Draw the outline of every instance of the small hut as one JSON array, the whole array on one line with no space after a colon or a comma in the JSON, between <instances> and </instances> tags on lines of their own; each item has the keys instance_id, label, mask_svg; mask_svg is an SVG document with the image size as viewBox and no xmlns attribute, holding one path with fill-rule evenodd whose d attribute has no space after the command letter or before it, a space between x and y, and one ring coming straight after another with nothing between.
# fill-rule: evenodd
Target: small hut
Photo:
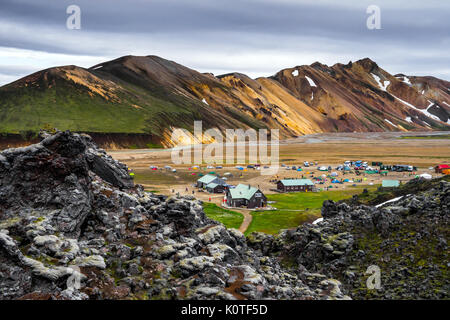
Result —
<instances>
[{"instance_id":1,"label":"small hut","mask_svg":"<svg viewBox=\"0 0 450 320\"><path fill-rule=\"evenodd\" d=\"M302 192L313 191L313 189L314 183L309 179L285 179L277 182L277 190L284 192Z\"/></svg>"},{"instance_id":2,"label":"small hut","mask_svg":"<svg viewBox=\"0 0 450 320\"><path fill-rule=\"evenodd\" d=\"M224 191L224 186L216 183L209 183L206 187L207 192L212 193L223 193Z\"/></svg>"}]
</instances>

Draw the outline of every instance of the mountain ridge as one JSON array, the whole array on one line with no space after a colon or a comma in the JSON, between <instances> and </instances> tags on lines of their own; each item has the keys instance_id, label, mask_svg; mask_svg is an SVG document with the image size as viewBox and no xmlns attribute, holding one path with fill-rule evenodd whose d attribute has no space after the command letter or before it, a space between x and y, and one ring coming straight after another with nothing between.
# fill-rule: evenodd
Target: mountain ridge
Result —
<instances>
[{"instance_id":1,"label":"mountain ridge","mask_svg":"<svg viewBox=\"0 0 450 320\"><path fill-rule=\"evenodd\" d=\"M45 69L0 87L0 132L4 134L22 134L26 132L36 132L44 126L83 132L135 134L148 135L149 142L168 147L175 145L170 136L173 127L182 127L192 132L194 120L202 120L204 129L216 127L223 131L227 128L278 128L283 139L309 134L327 132L408 131L450 130L450 82L433 77L419 76L392 75L367 58L345 64L339 63L329 66L319 62L284 69L271 76L253 79L242 73L234 72L215 76L209 73L203 73L157 56L136 56L128 55L87 68L70 65Z\"/></svg>"}]
</instances>

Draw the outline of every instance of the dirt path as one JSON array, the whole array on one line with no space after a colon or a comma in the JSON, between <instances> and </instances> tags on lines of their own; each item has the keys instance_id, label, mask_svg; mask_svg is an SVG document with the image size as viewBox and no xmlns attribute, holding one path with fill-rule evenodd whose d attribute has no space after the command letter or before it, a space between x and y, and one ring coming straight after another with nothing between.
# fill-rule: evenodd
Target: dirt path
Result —
<instances>
[{"instance_id":1,"label":"dirt path","mask_svg":"<svg viewBox=\"0 0 450 320\"><path fill-rule=\"evenodd\" d=\"M247 230L249 226L252 221L252 216L248 211L242 210L237 211L242 214L244 217L244 219L241 225L238 230L243 233L245 233Z\"/></svg>"}]
</instances>

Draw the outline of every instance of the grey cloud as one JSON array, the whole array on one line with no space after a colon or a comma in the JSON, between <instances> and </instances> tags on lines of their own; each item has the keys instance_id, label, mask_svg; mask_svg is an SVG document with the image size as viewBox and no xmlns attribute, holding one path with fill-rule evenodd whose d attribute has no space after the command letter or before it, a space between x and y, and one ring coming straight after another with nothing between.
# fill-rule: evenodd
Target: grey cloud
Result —
<instances>
[{"instance_id":1,"label":"grey cloud","mask_svg":"<svg viewBox=\"0 0 450 320\"><path fill-rule=\"evenodd\" d=\"M342 57L347 60L369 56L389 71L405 68L402 72L413 72L417 70L437 70L450 64L450 59L447 53L450 48L449 34L450 22L448 18L450 3L439 1L380 1L372 0L354 1L238 0L219 1L203 0L154 0L150 1L140 0L58 0L1 0L0 21L22 28L41 31L44 35L37 35L27 32L0 32L0 46L74 55L112 56L128 54L141 54L170 53L170 58L180 62L195 61L194 67L227 70L220 59L210 59L205 63L200 63L195 55L210 56L224 52L260 55L266 52L273 52L274 59L286 57L298 52L299 60L295 65L313 62L302 57L317 52L317 57L336 56L335 62L348 62L337 60ZM82 30L70 31L65 28L66 6L76 4L82 8ZM382 30L367 30L366 25L367 16L365 9L370 3L381 6ZM261 74L265 69L269 74L277 71L262 63L238 71Z\"/></svg>"},{"instance_id":2,"label":"grey cloud","mask_svg":"<svg viewBox=\"0 0 450 320\"><path fill-rule=\"evenodd\" d=\"M27 74L33 72L33 68L28 67L24 66L10 65L0 65L0 73L4 75L17 75L18 73L23 74Z\"/></svg>"}]
</instances>

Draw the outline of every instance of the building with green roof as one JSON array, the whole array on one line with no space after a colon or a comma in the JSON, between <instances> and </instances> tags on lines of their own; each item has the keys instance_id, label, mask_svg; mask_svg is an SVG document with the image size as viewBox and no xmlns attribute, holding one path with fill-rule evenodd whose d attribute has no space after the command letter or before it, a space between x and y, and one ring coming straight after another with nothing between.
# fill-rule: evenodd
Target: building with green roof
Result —
<instances>
[{"instance_id":1,"label":"building with green roof","mask_svg":"<svg viewBox=\"0 0 450 320\"><path fill-rule=\"evenodd\" d=\"M267 199L265 195L257 188L253 187L249 185L240 184L234 188L227 188L226 199L227 205L230 207L238 207L245 206L248 208L252 208L265 207L267 204Z\"/></svg>"},{"instance_id":2,"label":"building with green roof","mask_svg":"<svg viewBox=\"0 0 450 320\"><path fill-rule=\"evenodd\" d=\"M206 174L208 175L205 175L199 179L197 181L197 187L200 188L205 188L208 184L213 183L215 183L222 186L226 184L224 180L214 175Z\"/></svg>"},{"instance_id":3,"label":"building with green roof","mask_svg":"<svg viewBox=\"0 0 450 320\"><path fill-rule=\"evenodd\" d=\"M206 190L210 193L223 193L224 189L224 186L216 183L208 183L210 184L206 185Z\"/></svg>"},{"instance_id":4,"label":"building with green roof","mask_svg":"<svg viewBox=\"0 0 450 320\"><path fill-rule=\"evenodd\" d=\"M282 192L304 192L313 191L314 185L314 183L309 179L284 179L277 182L277 190L281 191Z\"/></svg>"},{"instance_id":5,"label":"building with green roof","mask_svg":"<svg viewBox=\"0 0 450 320\"><path fill-rule=\"evenodd\" d=\"M385 188L395 188L400 186L400 184L399 180L382 180L382 187Z\"/></svg>"}]
</instances>

